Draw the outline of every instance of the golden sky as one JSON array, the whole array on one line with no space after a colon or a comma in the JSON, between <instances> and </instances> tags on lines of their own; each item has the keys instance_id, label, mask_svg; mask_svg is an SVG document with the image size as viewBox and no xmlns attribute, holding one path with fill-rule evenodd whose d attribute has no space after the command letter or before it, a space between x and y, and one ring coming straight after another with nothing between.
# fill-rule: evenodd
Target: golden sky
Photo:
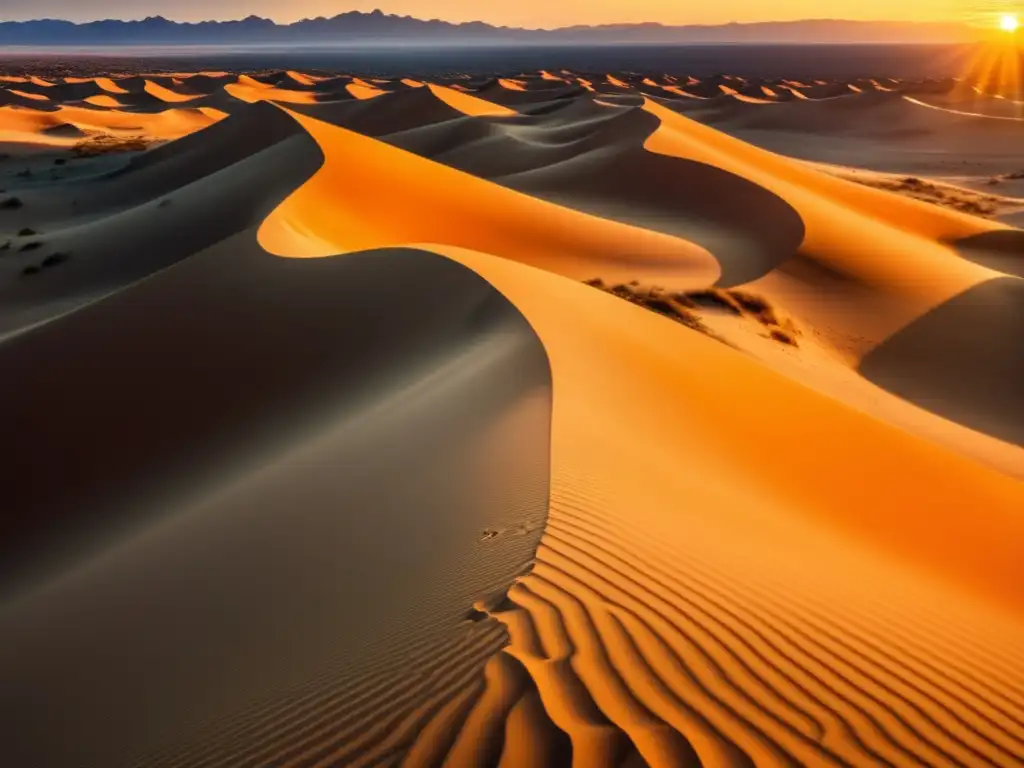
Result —
<instances>
[{"instance_id":1,"label":"golden sky","mask_svg":"<svg viewBox=\"0 0 1024 768\"><path fill-rule=\"evenodd\" d=\"M513 0L509 2L470 0L227 0L31 0L1 0L0 19L23 19L47 16L83 20L107 17L134 18L159 14L179 20L224 19L256 14L284 22L317 15L332 16L347 10L372 10L378 7L389 13L462 21L479 19L493 23L537 27L624 22L658 21L668 24L699 24L819 18L922 20L956 20L991 26L999 13L1018 12L1024 15L1024 0L605 0Z\"/></svg>"}]
</instances>

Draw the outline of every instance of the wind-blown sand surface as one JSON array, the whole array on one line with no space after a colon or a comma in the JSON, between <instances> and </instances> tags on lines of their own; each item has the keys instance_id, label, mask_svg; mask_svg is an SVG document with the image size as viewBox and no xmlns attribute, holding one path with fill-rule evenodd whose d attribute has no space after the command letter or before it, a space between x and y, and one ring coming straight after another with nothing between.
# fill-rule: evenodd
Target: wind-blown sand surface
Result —
<instances>
[{"instance_id":1,"label":"wind-blown sand surface","mask_svg":"<svg viewBox=\"0 0 1024 768\"><path fill-rule=\"evenodd\" d=\"M1021 128L1011 106L955 83L751 81L549 71L490 79L376 79L289 72L2 80L0 94L0 406L6 446L0 551L0 726L5 763L28 766L478 766L1024 765L1024 233L995 217L1014 212Z\"/></svg>"}]
</instances>

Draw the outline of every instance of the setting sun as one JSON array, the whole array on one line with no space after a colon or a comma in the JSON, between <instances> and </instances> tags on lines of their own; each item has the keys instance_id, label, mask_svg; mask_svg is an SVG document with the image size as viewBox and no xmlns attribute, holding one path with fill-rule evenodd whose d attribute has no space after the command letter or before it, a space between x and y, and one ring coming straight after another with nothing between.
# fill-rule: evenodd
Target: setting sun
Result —
<instances>
[{"instance_id":1,"label":"setting sun","mask_svg":"<svg viewBox=\"0 0 1024 768\"><path fill-rule=\"evenodd\" d=\"M1003 14L1000 18L999 24L1003 31L1012 33L1017 31L1020 27L1020 21L1016 15L1008 14Z\"/></svg>"}]
</instances>

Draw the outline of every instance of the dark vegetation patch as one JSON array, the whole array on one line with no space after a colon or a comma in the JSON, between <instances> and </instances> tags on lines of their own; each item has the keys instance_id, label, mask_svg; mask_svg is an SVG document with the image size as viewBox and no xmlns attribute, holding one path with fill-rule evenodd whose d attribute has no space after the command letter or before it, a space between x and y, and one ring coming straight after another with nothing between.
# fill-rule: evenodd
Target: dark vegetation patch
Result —
<instances>
[{"instance_id":1,"label":"dark vegetation patch","mask_svg":"<svg viewBox=\"0 0 1024 768\"><path fill-rule=\"evenodd\" d=\"M22 228L18 233L18 237L27 237L32 236L37 234L37 232L30 228Z\"/></svg>"},{"instance_id":2,"label":"dark vegetation patch","mask_svg":"<svg viewBox=\"0 0 1024 768\"><path fill-rule=\"evenodd\" d=\"M587 281L588 285L610 293L632 303L658 313L692 329L713 337L714 333L699 317L693 309L694 305L686 298L685 294L670 293L657 286L647 288L643 287L636 281L630 284L607 285L599 278Z\"/></svg>"},{"instance_id":3,"label":"dark vegetation patch","mask_svg":"<svg viewBox=\"0 0 1024 768\"><path fill-rule=\"evenodd\" d=\"M41 264L42 268L48 268L56 266L67 261L69 258L68 254L61 252L57 252L44 258Z\"/></svg>"},{"instance_id":4,"label":"dark vegetation patch","mask_svg":"<svg viewBox=\"0 0 1024 768\"><path fill-rule=\"evenodd\" d=\"M740 290L732 290L727 293L741 308L745 312L756 318L762 324L768 326L779 325L779 321L773 308L763 297Z\"/></svg>"},{"instance_id":5,"label":"dark vegetation patch","mask_svg":"<svg viewBox=\"0 0 1024 768\"><path fill-rule=\"evenodd\" d=\"M972 215L989 218L998 215L1006 202L1004 198L964 189L954 188L911 176L895 179L863 176L859 174L849 174L841 177L862 185L899 194L928 203L948 208Z\"/></svg>"},{"instance_id":6,"label":"dark vegetation patch","mask_svg":"<svg viewBox=\"0 0 1024 768\"><path fill-rule=\"evenodd\" d=\"M78 158L94 157L107 154L144 151L157 141L140 135L134 136L118 136L107 134L97 134L81 140L71 148L71 152Z\"/></svg>"},{"instance_id":7,"label":"dark vegetation patch","mask_svg":"<svg viewBox=\"0 0 1024 768\"><path fill-rule=\"evenodd\" d=\"M10 197L1 202L0 203L0 209L18 209L24 206L23 201L17 197Z\"/></svg>"},{"instance_id":8,"label":"dark vegetation patch","mask_svg":"<svg viewBox=\"0 0 1024 768\"><path fill-rule=\"evenodd\" d=\"M36 250L42 247L42 243L38 241L32 241L25 244L21 246L20 251L23 252L27 252Z\"/></svg>"},{"instance_id":9,"label":"dark vegetation patch","mask_svg":"<svg viewBox=\"0 0 1024 768\"><path fill-rule=\"evenodd\" d=\"M642 286L636 281L609 285L599 278L585 281L587 285L612 294L718 340L724 341L709 328L700 316L700 312L724 312L736 317L743 317L753 321L764 327L769 337L778 342L798 348L799 331L790 319L781 319L776 311L765 298L747 291L714 289L682 292L670 292L658 286Z\"/></svg>"}]
</instances>

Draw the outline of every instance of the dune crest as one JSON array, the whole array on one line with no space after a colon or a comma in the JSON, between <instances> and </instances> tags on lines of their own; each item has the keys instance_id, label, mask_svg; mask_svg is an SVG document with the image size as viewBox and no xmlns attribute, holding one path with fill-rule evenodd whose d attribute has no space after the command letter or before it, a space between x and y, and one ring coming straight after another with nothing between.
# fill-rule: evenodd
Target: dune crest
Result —
<instances>
[{"instance_id":1,"label":"dune crest","mask_svg":"<svg viewBox=\"0 0 1024 768\"><path fill-rule=\"evenodd\" d=\"M513 116L518 114L514 110L450 88L431 84L426 85L436 97L454 109L472 117L492 117ZM524 90L520 88L511 88L510 90Z\"/></svg>"},{"instance_id":2,"label":"dune crest","mask_svg":"<svg viewBox=\"0 0 1024 768\"><path fill-rule=\"evenodd\" d=\"M411 244L438 243L488 251L584 280L596 270L624 276L642 274L671 284L690 285L713 279L718 267L707 252L687 241L593 217L520 194L345 130L299 114L292 115L312 135L329 158L321 171L268 218L259 231L260 242L269 252L292 256L321 256L339 250L362 250L402 243ZM401 190L404 217L393 216L396 199L386 190ZM451 215L461 209L462 226L452 227Z\"/></svg>"}]
</instances>

